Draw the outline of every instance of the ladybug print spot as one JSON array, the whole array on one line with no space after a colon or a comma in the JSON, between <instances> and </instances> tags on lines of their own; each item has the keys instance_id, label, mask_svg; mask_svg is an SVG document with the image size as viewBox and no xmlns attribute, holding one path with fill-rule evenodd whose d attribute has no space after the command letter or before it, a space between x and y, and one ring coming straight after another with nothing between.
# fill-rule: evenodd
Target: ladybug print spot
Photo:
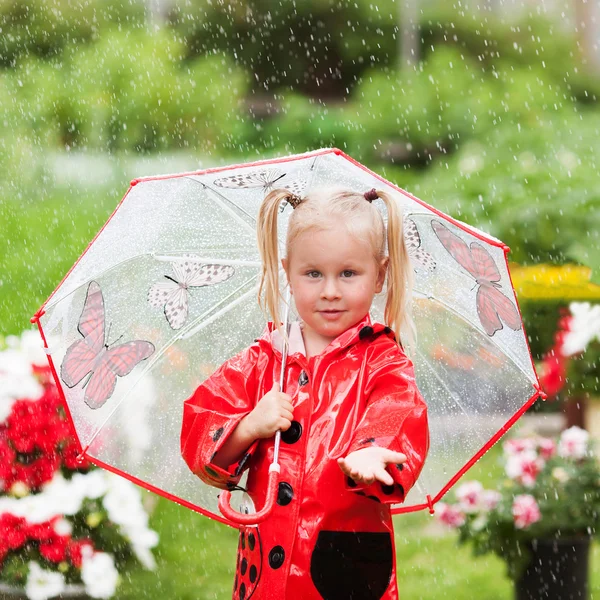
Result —
<instances>
[{"instance_id":1,"label":"ladybug print spot","mask_svg":"<svg viewBox=\"0 0 600 600\"><path fill-rule=\"evenodd\" d=\"M380 499L376 496L372 495L370 495L366 497L378 503L381 503Z\"/></svg>"},{"instance_id":2,"label":"ladybug print spot","mask_svg":"<svg viewBox=\"0 0 600 600\"><path fill-rule=\"evenodd\" d=\"M366 438L359 442L360 445L363 445L375 442L375 438L371 437L372 438Z\"/></svg>"},{"instance_id":3,"label":"ladybug print spot","mask_svg":"<svg viewBox=\"0 0 600 600\"><path fill-rule=\"evenodd\" d=\"M387 495L391 495L393 493L395 488L394 485L391 485L381 484L381 487L383 494Z\"/></svg>"},{"instance_id":4,"label":"ladybug print spot","mask_svg":"<svg viewBox=\"0 0 600 600\"><path fill-rule=\"evenodd\" d=\"M260 536L260 530L256 527L245 527L240 530L238 549L238 563L236 569L236 580L239 587L234 588L233 599L246 598L249 600L253 597L257 586L259 586L262 567L262 552Z\"/></svg>"},{"instance_id":5,"label":"ladybug print spot","mask_svg":"<svg viewBox=\"0 0 600 600\"><path fill-rule=\"evenodd\" d=\"M392 329L390 327L386 326L384 329L384 333L387 334L388 334L392 333Z\"/></svg>"},{"instance_id":6,"label":"ladybug print spot","mask_svg":"<svg viewBox=\"0 0 600 600\"><path fill-rule=\"evenodd\" d=\"M218 478L219 476L217 472L213 469L212 468L207 466L206 468L205 466L205 472L210 476L214 478Z\"/></svg>"},{"instance_id":7,"label":"ladybug print spot","mask_svg":"<svg viewBox=\"0 0 600 600\"><path fill-rule=\"evenodd\" d=\"M396 464L396 468L400 471L402 471L404 467L404 465L402 464Z\"/></svg>"},{"instance_id":8,"label":"ladybug print spot","mask_svg":"<svg viewBox=\"0 0 600 600\"><path fill-rule=\"evenodd\" d=\"M399 483L398 486L399 490L403 497L405 494L405 492L403 486L402 487Z\"/></svg>"},{"instance_id":9,"label":"ladybug print spot","mask_svg":"<svg viewBox=\"0 0 600 600\"><path fill-rule=\"evenodd\" d=\"M352 488L354 488L358 486L357 482L353 479L351 477L347 476L347 485Z\"/></svg>"},{"instance_id":10,"label":"ladybug print spot","mask_svg":"<svg viewBox=\"0 0 600 600\"><path fill-rule=\"evenodd\" d=\"M220 427L213 433L212 438L213 442L217 442L220 438L222 435L224 431L224 427Z\"/></svg>"},{"instance_id":11,"label":"ladybug print spot","mask_svg":"<svg viewBox=\"0 0 600 600\"><path fill-rule=\"evenodd\" d=\"M373 335L374 331L372 327L370 326L365 326L360 330L359 335L359 339L362 340L369 337Z\"/></svg>"}]
</instances>

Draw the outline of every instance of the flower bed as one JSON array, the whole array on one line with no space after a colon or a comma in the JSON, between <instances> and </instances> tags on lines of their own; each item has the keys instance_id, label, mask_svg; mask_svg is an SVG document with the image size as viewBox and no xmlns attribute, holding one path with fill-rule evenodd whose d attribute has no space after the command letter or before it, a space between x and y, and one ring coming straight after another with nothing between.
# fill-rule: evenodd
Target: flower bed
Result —
<instances>
[{"instance_id":1,"label":"flower bed","mask_svg":"<svg viewBox=\"0 0 600 600\"><path fill-rule=\"evenodd\" d=\"M110 598L115 593L120 573L137 561L150 570L155 566L151 550L158 542L158 535L148 527L148 516L142 505L139 489L125 479L93 467L89 462L78 460L76 445L36 334L28 331L20 338L7 338L8 347L0 353L0 583L23 589L30 600L44 600L62 594L68 584L81 584L89 597Z\"/></svg>"}]
</instances>

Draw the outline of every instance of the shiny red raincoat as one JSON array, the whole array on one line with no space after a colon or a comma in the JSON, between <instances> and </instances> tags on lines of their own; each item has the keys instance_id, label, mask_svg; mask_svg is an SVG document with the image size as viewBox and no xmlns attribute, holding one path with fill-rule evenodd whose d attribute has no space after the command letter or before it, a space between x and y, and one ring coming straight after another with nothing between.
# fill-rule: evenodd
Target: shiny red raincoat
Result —
<instances>
[{"instance_id":1,"label":"shiny red raincoat","mask_svg":"<svg viewBox=\"0 0 600 600\"><path fill-rule=\"evenodd\" d=\"M241 527L237 569L233 599L371 600L397 598L394 538L389 504L402 502L422 469L429 443L426 406L415 384L413 366L395 341L392 330L370 320L368 316L338 337L319 355L306 359L299 326L291 334L284 390L293 398L294 418L291 428L282 433L280 455L281 474L277 502L270 517L257 527ZM258 510L264 505L268 478L268 465L272 462L274 439L255 441L238 462L223 470L210 461L237 425L279 378L281 359L281 338L270 323L263 336L247 349L225 363L185 401L181 441L182 455L192 471L208 484L225 489L238 483L244 470L248 468L247 491ZM389 486L376 482L368 486L358 485L342 474L336 459L371 444L404 453L408 458L405 464L387 466L396 484Z\"/></svg>"}]
</instances>

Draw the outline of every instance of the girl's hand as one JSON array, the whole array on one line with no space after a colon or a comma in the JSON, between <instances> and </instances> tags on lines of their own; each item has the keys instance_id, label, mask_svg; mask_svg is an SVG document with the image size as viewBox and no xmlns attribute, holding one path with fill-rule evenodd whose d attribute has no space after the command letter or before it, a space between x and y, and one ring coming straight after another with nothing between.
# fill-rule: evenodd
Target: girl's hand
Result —
<instances>
[{"instance_id":1,"label":"girl's hand","mask_svg":"<svg viewBox=\"0 0 600 600\"><path fill-rule=\"evenodd\" d=\"M403 464L406 460L406 455L385 448L375 447L368 447L351 453L345 458L339 458L338 463L343 473L357 482L369 485L376 480L386 485L393 485L394 481L390 474L386 470L387 464Z\"/></svg>"},{"instance_id":2,"label":"girl's hand","mask_svg":"<svg viewBox=\"0 0 600 600\"><path fill-rule=\"evenodd\" d=\"M247 421L246 425L253 438L255 439L272 437L278 430L285 431L290 428L293 416L292 398L287 394L280 392L280 388L278 383L274 383L272 389L260 399L253 411L246 417Z\"/></svg>"}]
</instances>

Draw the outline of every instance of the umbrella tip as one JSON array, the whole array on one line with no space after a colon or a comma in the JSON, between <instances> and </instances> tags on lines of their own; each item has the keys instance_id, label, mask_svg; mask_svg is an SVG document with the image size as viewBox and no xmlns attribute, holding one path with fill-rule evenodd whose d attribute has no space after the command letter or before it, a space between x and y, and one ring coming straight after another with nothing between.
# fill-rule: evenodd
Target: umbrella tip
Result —
<instances>
[{"instance_id":1,"label":"umbrella tip","mask_svg":"<svg viewBox=\"0 0 600 600\"><path fill-rule=\"evenodd\" d=\"M30 321L32 324L36 324L39 320L45 313L45 311L41 310L34 314L34 315L30 320Z\"/></svg>"},{"instance_id":2,"label":"umbrella tip","mask_svg":"<svg viewBox=\"0 0 600 600\"><path fill-rule=\"evenodd\" d=\"M132 187L138 184L140 180L139 177L138 179L134 179L130 181L130 186Z\"/></svg>"}]
</instances>

